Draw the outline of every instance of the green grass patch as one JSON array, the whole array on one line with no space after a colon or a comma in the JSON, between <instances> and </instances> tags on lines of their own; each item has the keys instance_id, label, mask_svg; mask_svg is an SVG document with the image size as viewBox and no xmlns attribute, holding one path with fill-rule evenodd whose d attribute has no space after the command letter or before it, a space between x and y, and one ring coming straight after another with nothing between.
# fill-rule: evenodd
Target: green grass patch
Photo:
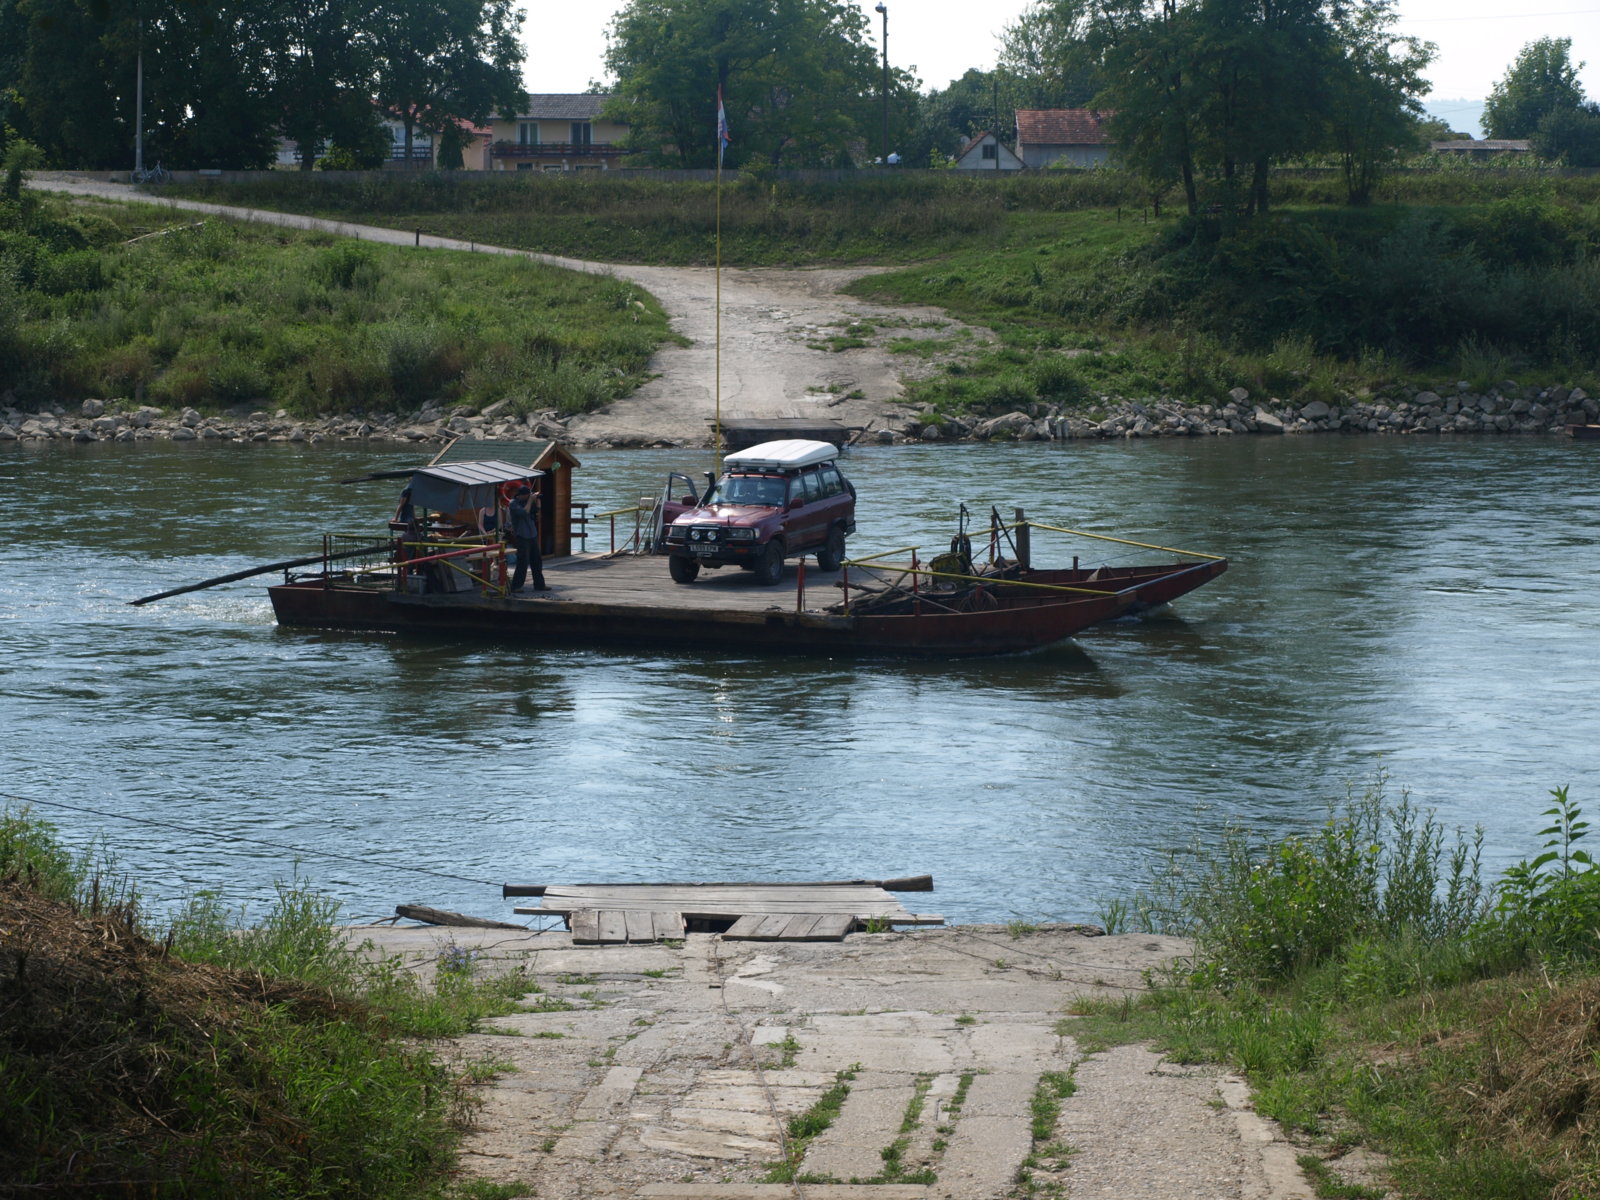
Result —
<instances>
[{"instance_id":1,"label":"green grass patch","mask_svg":"<svg viewBox=\"0 0 1600 1200\"><path fill-rule=\"evenodd\" d=\"M175 222L172 211L147 205L42 201L30 194L28 204L0 204L0 370L21 400L66 400L89 396L211 411L287 408L292 414L412 412L426 405L484 407L506 400L509 413L580 412L627 395L643 380L650 355L668 335L665 315L651 296L627 282L498 256L413 250L216 219Z\"/></svg>"},{"instance_id":2,"label":"green grass patch","mask_svg":"<svg viewBox=\"0 0 1600 1200\"><path fill-rule=\"evenodd\" d=\"M996 334L994 345L940 348L908 337L887 339L895 353L931 357L961 349L958 360L908 386L909 400L938 417L1045 407L1082 414L1102 397L1220 402L1233 387L1245 387L1255 402L1330 403L1468 381L1483 389L1508 377L1524 385L1600 386L1593 364L1600 356L1600 221L1596 178L1425 164L1385 183L1382 204L1347 209L1336 172L1282 171L1274 178L1273 212L1259 221L1154 211L1140 182L1114 171L1026 173L998 180L942 171L802 184L755 172L727 182L722 195L722 257L730 265L890 264L903 269L862 278L849 290L874 300L934 305ZM611 177L462 179L440 173L349 182L281 173L251 183L194 185L193 195L609 261L705 265L715 258L715 198L711 184ZM847 328L813 344L836 353L869 344L868 330ZM141 370L149 344L124 349L121 370ZM61 263L53 287L66 287L87 266Z\"/></svg>"},{"instance_id":3,"label":"green grass patch","mask_svg":"<svg viewBox=\"0 0 1600 1200\"><path fill-rule=\"evenodd\" d=\"M242 1198L311 1197L407 1198L497 1194L452 1188L456 1142L474 1103L472 1086L510 1068L494 1058L449 1066L430 1050L427 1040L471 1029L484 1017L514 1011L528 980L484 972L473 954L449 946L432 965L433 985L424 987L400 961L376 958L332 929L333 906L301 883L282 884L270 909L247 927L228 920L213 897L200 896L163 937L144 926L136 893L104 855L74 860L61 849L52 827L20 809L0 814L0 967L0 1104L8 1136L0 1139L0 1177L23 1191L105 1194L132 1182L141 1194Z\"/></svg>"},{"instance_id":4,"label":"green grass patch","mask_svg":"<svg viewBox=\"0 0 1600 1200\"><path fill-rule=\"evenodd\" d=\"M1237 829L1177 857L1131 907L1141 923L1194 937L1196 961L1138 1000L1075 1004L1070 1032L1087 1050L1128 1041L1152 1041L1175 1061L1224 1063L1249 1075L1258 1111L1322 1143L1334 1158L1345 1148L1361 1144L1388 1156L1393 1191L1443 1200L1582 1196L1600 1190L1600 1154L1590 1133L1600 1118L1600 875L1584 844L1589 825L1565 788L1555 790L1542 827L1543 849L1487 885L1480 880L1476 835L1447 833L1403 796L1391 802L1381 777L1311 834L1262 842ZM1373 1196L1369 1183L1345 1184L1334 1170L1310 1169L1325 1196Z\"/></svg>"},{"instance_id":5,"label":"green grass patch","mask_svg":"<svg viewBox=\"0 0 1600 1200\"><path fill-rule=\"evenodd\" d=\"M774 1183L807 1182L821 1183L834 1181L820 1177L803 1177L797 1173L809 1143L827 1129L838 1116L850 1091L850 1084L861 1070L858 1064L835 1073L835 1082L810 1108L790 1119L786 1127L787 1153L785 1160L774 1165L766 1172L765 1181Z\"/></svg>"}]
</instances>

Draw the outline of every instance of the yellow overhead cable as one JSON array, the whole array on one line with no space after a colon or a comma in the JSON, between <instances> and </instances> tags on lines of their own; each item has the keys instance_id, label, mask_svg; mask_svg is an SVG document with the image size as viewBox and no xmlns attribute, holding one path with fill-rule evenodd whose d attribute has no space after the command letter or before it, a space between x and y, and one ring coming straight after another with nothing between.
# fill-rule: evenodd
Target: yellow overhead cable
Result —
<instances>
[{"instance_id":1,"label":"yellow overhead cable","mask_svg":"<svg viewBox=\"0 0 1600 1200\"><path fill-rule=\"evenodd\" d=\"M995 576L979 576L898 565L877 564L875 569L913 575L983 584L1058 592L1069 592L1095 596L1114 595L1125 589L1115 588L1090 589L1065 585L1030 582ZM862 559L852 559L841 565L864 567L873 559L882 558L881 554ZM901 550L884 553L903 553L907 551Z\"/></svg>"},{"instance_id":2,"label":"yellow overhead cable","mask_svg":"<svg viewBox=\"0 0 1600 1200\"><path fill-rule=\"evenodd\" d=\"M1217 561L1224 560L1226 556L1176 549L1083 531L1063 528L1030 521L1025 523L1027 527L1111 542L1141 548Z\"/></svg>"}]
</instances>

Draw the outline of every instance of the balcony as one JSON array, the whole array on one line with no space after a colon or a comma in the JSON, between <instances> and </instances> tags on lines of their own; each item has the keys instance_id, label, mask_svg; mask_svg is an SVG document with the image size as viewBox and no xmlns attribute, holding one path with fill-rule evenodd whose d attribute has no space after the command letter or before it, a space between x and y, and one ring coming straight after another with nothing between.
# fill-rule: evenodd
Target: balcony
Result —
<instances>
[{"instance_id":1,"label":"balcony","mask_svg":"<svg viewBox=\"0 0 1600 1200\"><path fill-rule=\"evenodd\" d=\"M621 146L595 143L546 142L525 144L500 140L491 146L491 155L496 158L563 158L567 159L590 158L619 158L624 152Z\"/></svg>"}]
</instances>

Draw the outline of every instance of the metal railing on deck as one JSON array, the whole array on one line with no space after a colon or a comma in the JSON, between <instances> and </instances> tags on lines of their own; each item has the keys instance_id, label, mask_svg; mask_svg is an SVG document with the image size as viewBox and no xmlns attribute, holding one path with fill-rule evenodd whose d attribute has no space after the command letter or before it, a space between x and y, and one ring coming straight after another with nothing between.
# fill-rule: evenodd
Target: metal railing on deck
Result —
<instances>
[{"instance_id":1,"label":"metal railing on deck","mask_svg":"<svg viewBox=\"0 0 1600 1200\"><path fill-rule=\"evenodd\" d=\"M387 538L376 538L370 534L345 534L333 533L322 535L322 556L321 573L325 578L334 571L333 563L338 562L337 571L353 575L374 574L387 571L392 567L393 541Z\"/></svg>"},{"instance_id":2,"label":"metal railing on deck","mask_svg":"<svg viewBox=\"0 0 1600 1200\"><path fill-rule=\"evenodd\" d=\"M503 596L508 593L507 576L507 550L503 543L452 543L427 541L402 543L401 549L407 555L396 562L399 591L410 591L417 568L437 564L442 569L459 574L488 593ZM475 559L480 560L477 571L473 569Z\"/></svg>"},{"instance_id":3,"label":"metal railing on deck","mask_svg":"<svg viewBox=\"0 0 1600 1200\"><path fill-rule=\"evenodd\" d=\"M613 555L630 551L636 554L648 554L654 550L654 529L656 522L650 521L650 528L646 528L646 515L653 517L656 512L656 506L653 502L637 504L596 514L595 519L609 520L610 538L609 553ZM624 540L618 545L618 517L624 517L623 528ZM632 527L629 531L629 517Z\"/></svg>"},{"instance_id":4,"label":"metal railing on deck","mask_svg":"<svg viewBox=\"0 0 1600 1200\"><path fill-rule=\"evenodd\" d=\"M1121 590L1112 579L1112 586L1099 588L1034 582L993 575L980 575L922 566L919 545L878 552L843 562L839 585L843 592L842 611L850 612L850 567L896 573L898 580L888 586L908 592L913 598L919 597L921 579L935 579L972 584L980 590L986 585L1003 585L1007 588L1072 595L1099 596L1113 595ZM1037 529L1209 561L1222 561L1225 556L1171 548L1110 536L1023 520L1008 525L996 515L988 530L987 560L992 566L997 560L1001 538L1027 546L1030 532ZM882 565L882 559L910 554L911 564ZM796 607L803 607L804 565L802 561L798 584L800 596ZM899 581L907 578L911 580L909 588L901 588ZM1077 569L1078 561L1075 555L1072 566Z\"/></svg>"}]
</instances>

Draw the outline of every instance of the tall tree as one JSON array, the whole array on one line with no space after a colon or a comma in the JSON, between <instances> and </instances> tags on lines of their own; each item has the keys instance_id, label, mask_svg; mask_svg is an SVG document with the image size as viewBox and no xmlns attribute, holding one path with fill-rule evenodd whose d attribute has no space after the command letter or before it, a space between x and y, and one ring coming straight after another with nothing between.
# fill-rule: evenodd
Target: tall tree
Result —
<instances>
[{"instance_id":1,"label":"tall tree","mask_svg":"<svg viewBox=\"0 0 1600 1200\"><path fill-rule=\"evenodd\" d=\"M272 85L272 98L281 116L281 131L297 147L301 170L310 170L321 147L330 140L352 145L361 143L379 122L373 99L375 90L373 34L376 21L375 0L267 0L256 7Z\"/></svg>"},{"instance_id":2,"label":"tall tree","mask_svg":"<svg viewBox=\"0 0 1600 1200\"><path fill-rule=\"evenodd\" d=\"M629 146L646 161L681 167L708 167L716 162L714 110L720 88L734 141L727 151L729 164L763 160L774 165L832 165L848 160L875 126L880 75L865 16L857 5L839 0L631 0L616 16L608 33L607 67L618 81L613 113L629 121ZM907 87L907 76L895 71L891 87Z\"/></svg>"},{"instance_id":3,"label":"tall tree","mask_svg":"<svg viewBox=\"0 0 1600 1200\"><path fill-rule=\"evenodd\" d=\"M1376 185L1400 151L1413 147L1420 138L1419 123L1425 119L1419 98L1431 88L1421 75L1436 53L1435 47L1418 39L1394 35L1389 28L1396 17L1390 3L1375 3L1340 14L1340 53L1327 75L1326 127L1329 145L1340 161L1350 205L1369 203Z\"/></svg>"},{"instance_id":4,"label":"tall tree","mask_svg":"<svg viewBox=\"0 0 1600 1200\"><path fill-rule=\"evenodd\" d=\"M1600 168L1600 104L1586 102L1579 107L1558 109L1548 113L1542 118L1531 139L1532 147L1541 157L1561 161L1571 168Z\"/></svg>"},{"instance_id":5,"label":"tall tree","mask_svg":"<svg viewBox=\"0 0 1600 1200\"><path fill-rule=\"evenodd\" d=\"M1420 66L1389 53L1401 40L1386 35L1392 0L1103 0L1080 19L1083 40L1099 69L1096 106L1112 111L1111 130L1124 161L1156 182L1180 180L1191 212L1199 209L1202 186L1228 208L1254 214L1268 210L1268 174L1275 163L1326 147L1330 138L1330 116L1336 103L1356 106L1363 123L1342 129L1354 176L1377 162L1376 143L1386 138L1410 140L1410 98L1421 87ZM1382 79L1361 78L1377 71Z\"/></svg>"},{"instance_id":6,"label":"tall tree","mask_svg":"<svg viewBox=\"0 0 1600 1200\"><path fill-rule=\"evenodd\" d=\"M522 108L521 68L524 57L519 35L525 13L511 8L510 0L378 0L373 42L379 103L403 123L405 155L409 163L417 127L443 136L461 121L482 126L495 112L516 113Z\"/></svg>"},{"instance_id":7,"label":"tall tree","mask_svg":"<svg viewBox=\"0 0 1600 1200\"><path fill-rule=\"evenodd\" d=\"M992 131L1008 142L1015 127L1015 106L1012 99L1011 79L1000 72L988 72L971 68L944 89L931 91L917 107L915 124L907 130L901 142L905 163L915 166L927 166L936 161L942 162L955 155L970 138L983 131Z\"/></svg>"},{"instance_id":8,"label":"tall tree","mask_svg":"<svg viewBox=\"0 0 1600 1200\"><path fill-rule=\"evenodd\" d=\"M1091 51L1096 57L1100 87L1094 102L1112 114L1108 123L1121 162L1145 176L1157 196L1175 181L1181 188L1190 213L1200 210L1197 157L1201 136L1202 64L1195 50L1198 43L1198 9L1179 0L1128 0L1115 8L1108 4L1097 12L1086 32Z\"/></svg>"},{"instance_id":9,"label":"tall tree","mask_svg":"<svg viewBox=\"0 0 1600 1200\"><path fill-rule=\"evenodd\" d=\"M51 164L70 169L102 169L131 165L133 157L134 61L128 50L129 39L112 36L132 15L125 5L92 5L81 0L19 0L15 16L26 40L15 88L19 132L37 144Z\"/></svg>"},{"instance_id":10,"label":"tall tree","mask_svg":"<svg viewBox=\"0 0 1600 1200\"><path fill-rule=\"evenodd\" d=\"M1541 38L1525 45L1503 79L1493 87L1484 107L1483 124L1489 137L1499 139L1529 138L1534 134L1545 117L1553 112L1577 109L1586 98L1577 76L1584 63L1573 64L1570 59L1571 38Z\"/></svg>"},{"instance_id":11,"label":"tall tree","mask_svg":"<svg viewBox=\"0 0 1600 1200\"><path fill-rule=\"evenodd\" d=\"M1016 108L1075 108L1087 106L1095 91L1094 66L1086 54L1085 30L1086 10L1080 0L1047 0L1029 5L1015 21L1001 28L999 68L1011 83Z\"/></svg>"}]
</instances>

